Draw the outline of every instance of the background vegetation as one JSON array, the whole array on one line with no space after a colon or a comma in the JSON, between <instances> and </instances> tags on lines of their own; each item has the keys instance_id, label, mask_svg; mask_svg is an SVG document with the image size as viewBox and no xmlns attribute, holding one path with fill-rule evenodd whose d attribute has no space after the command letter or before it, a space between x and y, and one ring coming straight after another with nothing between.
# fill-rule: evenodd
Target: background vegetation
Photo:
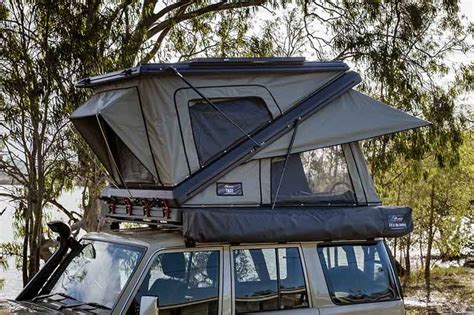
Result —
<instances>
[{"instance_id":1,"label":"background vegetation","mask_svg":"<svg viewBox=\"0 0 474 315\"><path fill-rule=\"evenodd\" d=\"M49 236L45 228L44 207L51 206L67 215L75 229L96 230L101 229L97 199L107 177L87 148L70 127L67 116L87 98L89 91L75 89L74 82L83 77L149 62L179 61L198 56L215 57L303 56L324 60L338 59L346 61L363 75L364 83L358 88L378 99L432 122L432 127L365 142L364 146L378 189L385 203L404 204L414 208L416 231L409 236L390 242L403 274L409 275L415 268L422 269L425 285L429 288L434 255L439 259L459 259L473 254L472 228L474 185L473 106L463 98L473 90L473 23L461 16L457 0L385 1L296 1L289 4L285 1L124 0L120 1L87 0L82 1L24 0L5 0L0 5L1 28L0 65L0 98L1 150L0 171L7 174L15 183L2 191L0 195L15 204L15 225L20 241L1 245L0 266L5 266L6 255L17 255L25 284L38 269L40 261L48 256ZM58 202L58 195L76 185L83 189L81 209L67 209ZM451 58L463 58L466 62L452 62ZM420 261L413 266L413 252Z\"/></svg>"}]
</instances>

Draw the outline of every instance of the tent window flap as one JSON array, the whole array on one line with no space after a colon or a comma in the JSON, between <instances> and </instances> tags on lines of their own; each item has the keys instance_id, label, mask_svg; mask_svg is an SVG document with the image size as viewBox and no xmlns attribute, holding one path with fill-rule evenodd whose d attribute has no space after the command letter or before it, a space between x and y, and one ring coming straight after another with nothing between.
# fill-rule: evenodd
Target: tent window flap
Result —
<instances>
[{"instance_id":1,"label":"tent window flap","mask_svg":"<svg viewBox=\"0 0 474 315\"><path fill-rule=\"evenodd\" d=\"M237 142L246 136L226 118L209 104L201 99L190 106L190 110L191 124L196 148L201 165L205 165L214 158ZM255 97L247 97L245 98L236 98L211 100L214 104L248 134L252 133L269 122L272 118L265 103L261 98Z\"/></svg>"},{"instance_id":2,"label":"tent window flap","mask_svg":"<svg viewBox=\"0 0 474 315\"><path fill-rule=\"evenodd\" d=\"M277 199L277 204L355 204L356 202L353 185L350 178L347 164L341 146L334 146L290 155L287 167ZM284 161L284 157L279 157L272 160L271 170L272 200L274 200L278 183L283 167Z\"/></svg>"}]
</instances>

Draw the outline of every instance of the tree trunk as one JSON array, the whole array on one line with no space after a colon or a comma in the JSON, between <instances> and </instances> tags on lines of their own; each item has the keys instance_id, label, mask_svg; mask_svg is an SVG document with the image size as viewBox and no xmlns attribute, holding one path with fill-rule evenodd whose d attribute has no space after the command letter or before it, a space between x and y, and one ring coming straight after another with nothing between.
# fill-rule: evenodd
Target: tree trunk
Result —
<instances>
[{"instance_id":1,"label":"tree trunk","mask_svg":"<svg viewBox=\"0 0 474 315\"><path fill-rule=\"evenodd\" d=\"M407 276L410 275L411 269L410 255L411 243L411 234L410 234L406 237L407 245L406 243L405 258L405 264L406 274Z\"/></svg>"},{"instance_id":2,"label":"tree trunk","mask_svg":"<svg viewBox=\"0 0 474 315\"><path fill-rule=\"evenodd\" d=\"M91 182L86 189L88 191L83 192L88 194L85 198L88 200L83 204L84 213L83 214L83 223L82 227L86 232L94 231L98 231L98 219L99 207L98 202L99 204L100 191L97 187L101 185L97 182Z\"/></svg>"},{"instance_id":3,"label":"tree trunk","mask_svg":"<svg viewBox=\"0 0 474 315\"><path fill-rule=\"evenodd\" d=\"M420 264L420 268L418 269L422 270L424 269L423 256L423 233L420 233L420 237L419 244L420 256L419 256L420 258L419 260Z\"/></svg>"},{"instance_id":4,"label":"tree trunk","mask_svg":"<svg viewBox=\"0 0 474 315\"><path fill-rule=\"evenodd\" d=\"M24 223L25 225L24 230L24 234L22 258L22 276L23 286L27 285L28 279L28 247L29 249L30 226L29 221L30 223L29 214L29 210L28 208L24 208L22 204L20 204L20 211L24 211Z\"/></svg>"},{"instance_id":5,"label":"tree trunk","mask_svg":"<svg viewBox=\"0 0 474 315\"><path fill-rule=\"evenodd\" d=\"M434 237L434 226L433 228L434 221L434 217L435 207L434 203L435 193L435 184L433 179L431 190L430 202L429 223L428 231L427 248L424 274L426 289L426 297L427 303L430 302L431 284L431 274L430 270L431 264L432 246Z\"/></svg>"},{"instance_id":6,"label":"tree trunk","mask_svg":"<svg viewBox=\"0 0 474 315\"><path fill-rule=\"evenodd\" d=\"M36 197L31 206L33 213L33 219L31 223L32 227L31 229L30 244L30 256L28 268L28 278L30 279L36 274L39 269L40 265L40 248L41 244L42 224L42 203Z\"/></svg>"}]
</instances>

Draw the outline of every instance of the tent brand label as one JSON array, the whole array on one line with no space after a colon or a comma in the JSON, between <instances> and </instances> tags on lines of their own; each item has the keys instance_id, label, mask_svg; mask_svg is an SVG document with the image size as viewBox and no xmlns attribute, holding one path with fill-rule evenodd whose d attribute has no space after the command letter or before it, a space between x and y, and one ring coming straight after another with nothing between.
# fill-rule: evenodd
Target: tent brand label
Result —
<instances>
[{"instance_id":1,"label":"tent brand label","mask_svg":"<svg viewBox=\"0 0 474 315\"><path fill-rule=\"evenodd\" d=\"M403 230L407 229L407 224L405 221L404 215L388 215L388 225L389 229L394 230Z\"/></svg>"},{"instance_id":2,"label":"tent brand label","mask_svg":"<svg viewBox=\"0 0 474 315\"><path fill-rule=\"evenodd\" d=\"M219 183L218 181L217 186L217 195L220 196L242 196L243 194L242 183Z\"/></svg>"}]
</instances>

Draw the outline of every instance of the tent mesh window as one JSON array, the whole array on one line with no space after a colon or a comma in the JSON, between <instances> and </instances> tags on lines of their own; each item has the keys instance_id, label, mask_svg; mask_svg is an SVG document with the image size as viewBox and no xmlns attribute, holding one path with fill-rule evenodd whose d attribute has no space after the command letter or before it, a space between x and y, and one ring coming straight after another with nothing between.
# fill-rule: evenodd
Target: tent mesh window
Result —
<instances>
[{"instance_id":1,"label":"tent mesh window","mask_svg":"<svg viewBox=\"0 0 474 315\"><path fill-rule=\"evenodd\" d=\"M347 164L341 146L334 146L290 155L283 179L277 198L277 204L354 204L356 201L353 186L350 178ZM277 157L272 160L271 173L271 182L272 200L275 200L275 196L284 165L285 157Z\"/></svg>"},{"instance_id":2,"label":"tent mesh window","mask_svg":"<svg viewBox=\"0 0 474 315\"><path fill-rule=\"evenodd\" d=\"M126 185L132 187L137 187L145 186L143 187L153 186L154 182L152 174L145 167L136 157L132 152L108 125L106 122L102 122L109 146L120 174ZM116 181L120 182L120 178Z\"/></svg>"},{"instance_id":3,"label":"tent mesh window","mask_svg":"<svg viewBox=\"0 0 474 315\"><path fill-rule=\"evenodd\" d=\"M189 108L194 139L198 155L201 165L205 165L219 156L224 150L228 149L246 137L231 121L202 99L191 104ZM251 134L268 123L272 118L263 99L256 97L246 97L244 98L214 99L212 103L248 134Z\"/></svg>"}]
</instances>

